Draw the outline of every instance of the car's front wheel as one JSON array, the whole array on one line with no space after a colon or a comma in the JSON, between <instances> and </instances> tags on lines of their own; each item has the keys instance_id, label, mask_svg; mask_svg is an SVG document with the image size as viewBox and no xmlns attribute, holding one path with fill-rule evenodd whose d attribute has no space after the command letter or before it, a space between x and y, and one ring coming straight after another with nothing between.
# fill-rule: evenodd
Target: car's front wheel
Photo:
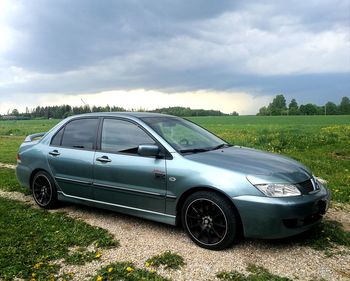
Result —
<instances>
[{"instance_id":1,"label":"car's front wheel","mask_svg":"<svg viewBox=\"0 0 350 281\"><path fill-rule=\"evenodd\" d=\"M56 206L57 204L57 191L55 185L55 184L52 178L47 172L43 171L38 171L34 176L32 182L32 186L31 186L33 197L35 201L40 207L45 208L52 208Z\"/></svg>"},{"instance_id":2,"label":"car's front wheel","mask_svg":"<svg viewBox=\"0 0 350 281\"><path fill-rule=\"evenodd\" d=\"M197 192L189 196L184 203L182 211L182 222L185 230L193 241L201 247L213 250L221 250L231 246L235 239L237 234L237 219L234 208L226 198L214 192L200 191L202 192Z\"/></svg>"}]
</instances>

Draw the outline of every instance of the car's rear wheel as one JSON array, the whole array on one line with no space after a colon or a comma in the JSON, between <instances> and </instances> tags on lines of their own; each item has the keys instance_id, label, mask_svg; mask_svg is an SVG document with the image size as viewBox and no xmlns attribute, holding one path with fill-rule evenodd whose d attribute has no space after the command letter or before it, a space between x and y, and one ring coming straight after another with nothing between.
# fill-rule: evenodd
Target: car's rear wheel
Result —
<instances>
[{"instance_id":1,"label":"car's rear wheel","mask_svg":"<svg viewBox=\"0 0 350 281\"><path fill-rule=\"evenodd\" d=\"M55 184L52 178L47 172L43 171L38 171L34 176L32 182L32 186L31 186L33 197L35 201L40 207L45 208L52 208L56 206L57 204L57 191L55 185Z\"/></svg>"},{"instance_id":2,"label":"car's rear wheel","mask_svg":"<svg viewBox=\"0 0 350 281\"><path fill-rule=\"evenodd\" d=\"M231 246L235 239L237 234L237 219L234 208L227 199L217 193L204 191L200 192L197 192L189 196L184 203L182 211L182 222L185 230L193 241L201 247L213 250L220 250Z\"/></svg>"}]
</instances>

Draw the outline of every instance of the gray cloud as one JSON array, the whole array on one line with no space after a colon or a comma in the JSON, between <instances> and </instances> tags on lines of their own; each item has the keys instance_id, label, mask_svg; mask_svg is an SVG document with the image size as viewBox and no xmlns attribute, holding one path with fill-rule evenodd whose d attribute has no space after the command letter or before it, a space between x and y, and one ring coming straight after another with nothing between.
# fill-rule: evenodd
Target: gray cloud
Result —
<instances>
[{"instance_id":1,"label":"gray cloud","mask_svg":"<svg viewBox=\"0 0 350 281\"><path fill-rule=\"evenodd\" d=\"M207 89L227 91L241 90L256 94L273 94L280 92L309 101L323 101L350 94L349 74L350 70L350 33L348 28L350 19L350 5L348 1L209 1L82 1L22 1L7 23L15 32L13 46L0 56L0 93L81 93L130 88L160 89L168 92Z\"/></svg>"}]
</instances>

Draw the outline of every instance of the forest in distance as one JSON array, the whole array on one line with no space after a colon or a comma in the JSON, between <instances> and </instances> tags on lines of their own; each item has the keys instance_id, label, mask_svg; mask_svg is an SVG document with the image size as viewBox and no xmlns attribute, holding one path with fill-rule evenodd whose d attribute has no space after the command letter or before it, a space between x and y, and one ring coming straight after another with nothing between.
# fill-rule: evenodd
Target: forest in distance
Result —
<instances>
[{"instance_id":1,"label":"forest in distance","mask_svg":"<svg viewBox=\"0 0 350 281\"><path fill-rule=\"evenodd\" d=\"M276 96L270 104L259 109L259 112L255 115L262 116L295 115L350 115L350 100L347 96L343 97L338 105L329 101L324 106L319 106L311 103L298 105L296 99L292 99L288 105L285 97L281 94ZM118 106L90 106L85 104L81 106L62 105L48 106L40 106L30 109L27 107L25 112L19 112L17 109L9 110L7 114L0 117L2 119L57 119L62 119L72 115L95 112L121 112L130 111ZM219 110L193 109L186 107L172 106L174 107L161 108L153 110L139 109L132 109L131 111L161 113L166 114L183 117L204 116L237 116L240 114L235 111L229 114L224 113Z\"/></svg>"}]
</instances>

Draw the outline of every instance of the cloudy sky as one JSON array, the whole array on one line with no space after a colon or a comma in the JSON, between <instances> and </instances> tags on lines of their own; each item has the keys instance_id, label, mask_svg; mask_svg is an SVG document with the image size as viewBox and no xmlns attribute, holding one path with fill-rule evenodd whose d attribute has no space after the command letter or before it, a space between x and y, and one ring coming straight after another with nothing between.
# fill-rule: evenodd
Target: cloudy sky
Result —
<instances>
[{"instance_id":1,"label":"cloudy sky","mask_svg":"<svg viewBox=\"0 0 350 281\"><path fill-rule=\"evenodd\" d=\"M127 0L110 1L74 0L33 0L29 1L0 0L0 114L17 107L21 111L27 106L63 104L80 105L84 102L91 105L115 105L130 108L143 108L148 109L171 106L189 106L193 108L219 109L227 113L237 111L241 114L255 114L260 107L269 103L276 94L283 93L287 99L296 98L299 103L323 104L328 101L339 103L342 96L350 96L350 0L232 1L195 0L191 1L149 0L145 1Z\"/></svg>"}]
</instances>

